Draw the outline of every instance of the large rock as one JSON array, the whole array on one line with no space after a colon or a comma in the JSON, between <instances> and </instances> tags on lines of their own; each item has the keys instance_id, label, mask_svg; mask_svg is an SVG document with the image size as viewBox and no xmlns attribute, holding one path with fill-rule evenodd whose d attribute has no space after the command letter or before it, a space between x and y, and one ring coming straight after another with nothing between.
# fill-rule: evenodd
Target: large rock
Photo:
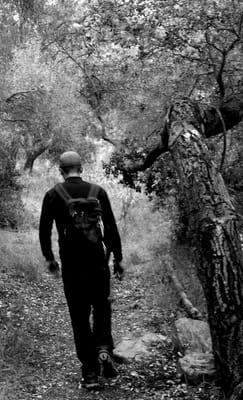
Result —
<instances>
[{"instance_id":1,"label":"large rock","mask_svg":"<svg viewBox=\"0 0 243 400\"><path fill-rule=\"evenodd\" d=\"M180 318L175 322L177 342L177 345L181 353L186 354L194 352L203 353L212 351L212 344L209 326L206 322L198 320L187 318Z\"/></svg>"},{"instance_id":2,"label":"large rock","mask_svg":"<svg viewBox=\"0 0 243 400\"><path fill-rule=\"evenodd\" d=\"M178 349L183 356L179 360L179 364L181 371L184 376L186 381L196 384L205 380L213 380L216 373L212 351L212 344L209 326L206 322L186 318L182 318L175 321L176 335L176 345Z\"/></svg>"},{"instance_id":3,"label":"large rock","mask_svg":"<svg viewBox=\"0 0 243 400\"><path fill-rule=\"evenodd\" d=\"M190 353L179 359L179 364L181 371L184 376L186 381L193 384L198 384L202 381L211 381L215 378L216 372L214 362L214 358L212 353Z\"/></svg>"},{"instance_id":4,"label":"large rock","mask_svg":"<svg viewBox=\"0 0 243 400\"><path fill-rule=\"evenodd\" d=\"M162 335L151 333L146 333L140 337L124 337L120 343L116 347L114 350L114 354L126 360L134 360L138 361L144 358L149 355L149 347L152 343L157 342L161 342L167 340L167 337Z\"/></svg>"}]
</instances>

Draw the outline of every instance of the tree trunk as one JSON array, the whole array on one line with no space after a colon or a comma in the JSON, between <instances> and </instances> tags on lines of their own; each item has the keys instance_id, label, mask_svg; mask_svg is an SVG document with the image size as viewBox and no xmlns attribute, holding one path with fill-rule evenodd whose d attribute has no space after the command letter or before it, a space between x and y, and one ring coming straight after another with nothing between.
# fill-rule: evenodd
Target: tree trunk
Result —
<instances>
[{"instance_id":1,"label":"tree trunk","mask_svg":"<svg viewBox=\"0 0 243 400\"><path fill-rule=\"evenodd\" d=\"M32 154L28 154L24 165L24 170L29 170L30 173L32 173L33 169L34 162L36 158L36 156L35 158Z\"/></svg>"},{"instance_id":2,"label":"tree trunk","mask_svg":"<svg viewBox=\"0 0 243 400\"><path fill-rule=\"evenodd\" d=\"M184 193L188 210L190 231L198 275L204 291L207 304L209 323L211 331L216 367L219 374L221 385L227 398L231 400L238 400L243 399L243 270L241 243L237 223L237 216L220 173L210 158L210 154L203 137L200 133L200 127L196 114L189 104L182 103L174 107L168 128L169 138L169 148L179 175L181 188Z\"/></svg>"},{"instance_id":3,"label":"tree trunk","mask_svg":"<svg viewBox=\"0 0 243 400\"><path fill-rule=\"evenodd\" d=\"M47 145L45 146L43 146L38 149L32 151L26 152L26 159L24 167L24 170L29 170L30 173L32 173L35 160L42 154L46 151L45 150L50 146Z\"/></svg>"}]
</instances>

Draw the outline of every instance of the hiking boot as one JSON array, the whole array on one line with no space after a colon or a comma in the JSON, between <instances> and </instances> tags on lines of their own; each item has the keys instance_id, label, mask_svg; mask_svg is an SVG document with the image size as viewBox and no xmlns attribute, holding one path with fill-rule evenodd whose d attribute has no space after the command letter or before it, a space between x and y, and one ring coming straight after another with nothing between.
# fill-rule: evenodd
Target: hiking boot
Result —
<instances>
[{"instance_id":1,"label":"hiking boot","mask_svg":"<svg viewBox=\"0 0 243 400\"><path fill-rule=\"evenodd\" d=\"M82 367L82 373L83 379L82 386L87 389L90 390L98 389L99 388L99 384L97 375L95 371L94 370L87 367Z\"/></svg>"},{"instance_id":2,"label":"hiking boot","mask_svg":"<svg viewBox=\"0 0 243 400\"><path fill-rule=\"evenodd\" d=\"M103 349L101 349L98 354L98 361L100 365L100 375L102 375L106 378L115 378L118 374L118 372L115 367L114 363L110 354L107 350Z\"/></svg>"},{"instance_id":3,"label":"hiking boot","mask_svg":"<svg viewBox=\"0 0 243 400\"><path fill-rule=\"evenodd\" d=\"M126 364L127 362L126 358L116 353L112 353L112 357L113 361L117 364Z\"/></svg>"}]
</instances>

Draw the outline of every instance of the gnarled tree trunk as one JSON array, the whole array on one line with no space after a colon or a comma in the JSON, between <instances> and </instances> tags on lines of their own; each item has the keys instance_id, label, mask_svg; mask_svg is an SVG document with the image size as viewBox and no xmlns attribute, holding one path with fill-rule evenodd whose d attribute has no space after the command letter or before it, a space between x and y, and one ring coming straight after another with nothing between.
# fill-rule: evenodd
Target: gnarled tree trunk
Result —
<instances>
[{"instance_id":1,"label":"gnarled tree trunk","mask_svg":"<svg viewBox=\"0 0 243 400\"><path fill-rule=\"evenodd\" d=\"M243 399L243 268L240 238L237 226L237 216L220 173L210 158L210 154L203 136L200 132L200 125L196 114L190 105L182 103L174 107L168 127L169 141L169 149L171 153L179 175L181 188L184 193L188 209L189 220L198 275L204 290L207 306L216 365L224 392L229 400L238 400Z\"/></svg>"},{"instance_id":2,"label":"gnarled tree trunk","mask_svg":"<svg viewBox=\"0 0 243 400\"><path fill-rule=\"evenodd\" d=\"M34 148L28 151L26 149L26 158L24 166L24 170L29 170L30 173L32 173L33 169L34 163L38 157L44 153L48 148L50 145L51 141L47 141L49 142L47 144L43 144L39 147L38 148Z\"/></svg>"}]
</instances>

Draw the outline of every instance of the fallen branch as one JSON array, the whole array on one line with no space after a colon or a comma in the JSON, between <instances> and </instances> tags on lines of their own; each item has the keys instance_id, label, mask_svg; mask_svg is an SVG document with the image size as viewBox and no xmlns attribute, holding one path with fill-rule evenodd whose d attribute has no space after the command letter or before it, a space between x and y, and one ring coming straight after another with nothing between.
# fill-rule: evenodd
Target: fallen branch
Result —
<instances>
[{"instance_id":1,"label":"fallen branch","mask_svg":"<svg viewBox=\"0 0 243 400\"><path fill-rule=\"evenodd\" d=\"M193 306L191 302L188 298L186 293L185 293L184 289L179 280L173 267L170 263L171 262L165 262L165 266L169 277L174 286L175 289L180 298L180 302L190 318L195 319L202 319L202 316L199 310Z\"/></svg>"}]
</instances>

